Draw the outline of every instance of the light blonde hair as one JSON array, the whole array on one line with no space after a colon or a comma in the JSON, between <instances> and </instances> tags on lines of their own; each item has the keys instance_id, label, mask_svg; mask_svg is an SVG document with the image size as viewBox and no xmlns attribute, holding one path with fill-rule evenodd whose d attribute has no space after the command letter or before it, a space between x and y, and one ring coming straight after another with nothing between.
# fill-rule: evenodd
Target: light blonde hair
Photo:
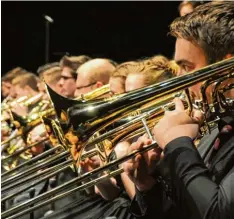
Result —
<instances>
[{"instance_id":1,"label":"light blonde hair","mask_svg":"<svg viewBox=\"0 0 234 219\"><path fill-rule=\"evenodd\" d=\"M37 83L39 82L39 78L35 75L33 73L29 73L28 71L28 73L15 77L12 81L12 85L16 86L17 85L21 87L21 88L25 88L27 85L33 89L33 90L38 91Z\"/></svg>"}]
</instances>

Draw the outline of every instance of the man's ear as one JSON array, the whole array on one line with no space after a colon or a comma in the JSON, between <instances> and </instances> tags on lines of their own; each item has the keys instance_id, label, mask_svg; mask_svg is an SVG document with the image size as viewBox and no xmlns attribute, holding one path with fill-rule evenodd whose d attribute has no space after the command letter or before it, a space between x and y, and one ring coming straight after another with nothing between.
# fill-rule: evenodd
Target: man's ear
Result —
<instances>
[{"instance_id":1,"label":"man's ear","mask_svg":"<svg viewBox=\"0 0 234 219\"><path fill-rule=\"evenodd\" d=\"M103 83L99 81L97 82L96 83L96 87L99 88L103 86Z\"/></svg>"}]
</instances>

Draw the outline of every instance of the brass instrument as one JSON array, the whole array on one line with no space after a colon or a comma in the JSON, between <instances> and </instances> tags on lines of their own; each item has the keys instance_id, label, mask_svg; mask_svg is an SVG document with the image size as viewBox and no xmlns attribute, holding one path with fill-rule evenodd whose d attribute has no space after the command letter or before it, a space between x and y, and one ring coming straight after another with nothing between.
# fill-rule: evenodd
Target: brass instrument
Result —
<instances>
[{"instance_id":1,"label":"brass instrument","mask_svg":"<svg viewBox=\"0 0 234 219\"><path fill-rule=\"evenodd\" d=\"M2 104L1 109L2 111L7 110L11 110L15 105L20 104L20 105L28 107L29 106L33 104L37 104L42 99L43 95L44 94L40 93L32 97L24 96L21 97L15 100Z\"/></svg>"},{"instance_id":2,"label":"brass instrument","mask_svg":"<svg viewBox=\"0 0 234 219\"><path fill-rule=\"evenodd\" d=\"M15 135L10 137L6 140L1 143L3 152L4 150L9 155L2 156L1 160L2 162L2 166L7 172L11 173L11 170L17 167L19 162L19 158L22 158L26 162L32 158L32 154L30 149L34 146L38 145L42 142L38 141L36 145L29 142L30 138L30 131L35 127L41 123L40 116L47 115L55 115L54 109L47 109L51 102L47 101L41 100L43 94L38 94L31 98L21 98L21 101L18 100L17 103L21 102L21 105L26 106L30 106L34 104L36 105L30 112L27 116L22 117L18 115L9 109L11 117L11 122L16 129L14 131ZM44 138L43 143L49 139ZM42 133L42 137L45 135Z\"/></svg>"},{"instance_id":3,"label":"brass instrument","mask_svg":"<svg viewBox=\"0 0 234 219\"><path fill-rule=\"evenodd\" d=\"M43 96L43 93L38 93L38 94L30 98L23 102L24 107L25 106L29 106L38 102L42 100Z\"/></svg>"},{"instance_id":4,"label":"brass instrument","mask_svg":"<svg viewBox=\"0 0 234 219\"><path fill-rule=\"evenodd\" d=\"M80 104L91 103L91 102L96 104L101 103L103 99L97 100L95 100L96 97L100 97L100 96L109 92L109 85L101 86L103 87L94 90L82 96L75 99L65 98L67 97L62 96L57 93L52 89L45 83L46 87L46 90L48 95L52 101L51 102L55 110L57 115L60 120L65 121L67 120L67 110L71 107L75 105Z\"/></svg>"},{"instance_id":5,"label":"brass instrument","mask_svg":"<svg viewBox=\"0 0 234 219\"><path fill-rule=\"evenodd\" d=\"M1 109L2 111L6 110L11 109L14 105L22 103L30 98L27 96L23 96L15 100L4 103L1 105Z\"/></svg>"},{"instance_id":6,"label":"brass instrument","mask_svg":"<svg viewBox=\"0 0 234 219\"><path fill-rule=\"evenodd\" d=\"M15 145L8 146L6 149L9 155L1 158L2 165L4 169L8 169L8 171L3 174L2 173L2 177L6 175L13 173L11 172L17 170L18 166L22 166L23 165L18 165L18 161L19 157L24 158L22 159L27 160L22 164L26 165L28 160L31 161L31 160L35 160L37 159L32 159L32 156L31 149L49 140L50 140L48 136L47 138L46 130L42 131L40 129L40 133L39 135L42 139L36 142L32 142L31 139L31 133L30 133L33 128L36 127L43 122L42 117L45 116L52 116L56 115L54 109L49 109L45 111L40 113L36 113L35 117L33 119L31 116L31 120L27 119L26 121L19 121L21 122L19 127L18 128L18 132L16 136L21 138L19 139L20 141L21 139L22 143L19 148ZM9 139L11 140L15 137L13 137ZM38 155L37 158L39 158Z\"/></svg>"},{"instance_id":7,"label":"brass instrument","mask_svg":"<svg viewBox=\"0 0 234 219\"><path fill-rule=\"evenodd\" d=\"M45 110L45 107L50 105L50 101L47 101L43 100L37 104L37 106L32 109L29 115L22 117L19 116L15 113L11 112L11 116L14 123L19 130L19 133L13 137L10 138L1 143L3 145L8 143L12 140L18 137L23 136L25 140L28 145L23 149L16 151L18 149L13 145L10 149L10 151L8 148L8 152L11 151L7 157L2 158L2 162L18 155L22 156L22 153L25 152L27 148L31 148L31 146L36 144L30 142L30 133L28 136L28 134L34 127L38 125L42 122L42 118L46 119L46 115L47 116L55 115L55 112L53 108L48 108L50 109ZM84 101L88 99L92 99L110 92L109 91L109 84L90 92L82 97L80 100ZM42 94L40 94L28 99L29 98L24 98L24 106L28 106L36 102L42 98ZM75 103L78 103L77 99ZM49 139L45 138L45 141ZM13 169L15 169L15 166L13 166ZM49 137L51 140L51 135ZM20 151L21 153L17 153ZM22 100L20 101L23 101L23 97ZM67 102L67 97L66 100ZM63 144L64 146L64 141Z\"/></svg>"},{"instance_id":8,"label":"brass instrument","mask_svg":"<svg viewBox=\"0 0 234 219\"><path fill-rule=\"evenodd\" d=\"M21 136L22 137L26 140L27 139L27 135L33 128L41 123L41 116L46 116L55 115L55 112L53 108L51 108L44 111L34 113L26 117L22 117L17 115L16 113L12 112L12 119L15 126L19 131L18 130L18 134L2 142L1 141L1 145L7 144L8 143L12 140L16 138Z\"/></svg>"},{"instance_id":9,"label":"brass instrument","mask_svg":"<svg viewBox=\"0 0 234 219\"><path fill-rule=\"evenodd\" d=\"M184 90L186 95L184 102L190 113L194 106L202 111L207 116L203 126L205 131L227 113L233 113L234 107L233 99L223 99L222 93L226 91L222 86L218 86L217 91L209 103L206 97L207 84L205 82L202 91L203 102L199 102L198 106L194 104L190 97L188 88L200 82L209 81L210 84L221 80L220 85L223 83L222 78L228 79L233 76L234 66L234 58L230 58L216 63L185 75L170 79L166 81L156 84L105 100L81 102L72 106L71 102L65 103L66 107L70 104L67 110L55 108L58 118L61 118L61 112L65 113L66 130L69 131L77 137L77 142L78 156L76 163L78 166L86 148L100 143L102 147L96 147L97 152L101 154L104 158L104 165L92 171L75 178L62 185L55 188L28 201L1 213L2 218L18 218L23 215L33 211L38 208L62 198L75 192L92 186L106 179L117 175L123 172L122 168L110 172L112 167L115 167L140 153L143 153L158 146L154 140L152 144L118 159L110 161L109 154L102 151L105 147L104 140L115 139L118 132L122 137L113 143L131 137L131 132L137 131L141 128L145 132L152 138L149 127L154 126L162 115L165 108L173 108L174 104L170 102L174 96ZM78 187L78 183L104 172L105 170L107 173ZM59 168L65 168L73 162L69 158L63 165L59 165ZM68 157L67 151L62 153L64 157ZM233 85L229 84L227 89L232 89ZM66 136L66 133L60 135L61 139ZM113 125L117 125L115 129L111 129ZM56 174L57 168L51 175ZM51 98L55 107L55 101ZM130 133L128 127L132 127ZM3 189L6 188L6 181ZM128 119L131 115L133 118ZM77 186L75 189L71 187Z\"/></svg>"},{"instance_id":10,"label":"brass instrument","mask_svg":"<svg viewBox=\"0 0 234 219\"><path fill-rule=\"evenodd\" d=\"M30 98L29 98L25 96L15 101L13 101L15 105L16 104L20 104L23 106L29 107L30 106L34 104L36 105L29 113L27 116L20 116L13 112L11 109L13 103L9 105L8 104L9 108L7 109L10 116L11 123L17 128L31 126L33 122L34 121L38 120L40 114L44 114L43 115L51 112L51 109L46 109L50 106L50 102L48 101L41 100L43 96L44 95L40 93L36 95ZM5 144L9 142L19 136L22 136L23 134L22 130L20 130L18 134L18 135L13 138L10 138L1 143L1 145Z\"/></svg>"},{"instance_id":11,"label":"brass instrument","mask_svg":"<svg viewBox=\"0 0 234 219\"><path fill-rule=\"evenodd\" d=\"M111 85L107 84L103 86L94 90L89 92L90 93L83 94L79 97L75 98L75 100L84 101L86 101L96 99L101 97L102 96L110 93L110 86Z\"/></svg>"},{"instance_id":12,"label":"brass instrument","mask_svg":"<svg viewBox=\"0 0 234 219\"><path fill-rule=\"evenodd\" d=\"M29 115L22 117L19 116L15 113L11 112L14 123L17 123L17 127L28 127L30 126L32 128L39 124L40 124L40 117L43 116L50 115L54 115L54 108L45 109L44 107L49 105L51 103L48 101L41 101L37 106L33 108ZM91 100L98 97L110 92L110 88L109 84L107 84L86 94L81 96L81 97L74 100L78 100L83 101L90 100ZM24 103L23 104L24 106L28 106L42 99L43 94L39 93L39 94L29 99L24 99ZM7 140L3 142L5 144L14 138ZM27 132L31 131L29 130L31 129L27 128ZM20 134L16 136L21 136L21 134ZM19 103L19 102L20 101L16 102Z\"/></svg>"}]
</instances>

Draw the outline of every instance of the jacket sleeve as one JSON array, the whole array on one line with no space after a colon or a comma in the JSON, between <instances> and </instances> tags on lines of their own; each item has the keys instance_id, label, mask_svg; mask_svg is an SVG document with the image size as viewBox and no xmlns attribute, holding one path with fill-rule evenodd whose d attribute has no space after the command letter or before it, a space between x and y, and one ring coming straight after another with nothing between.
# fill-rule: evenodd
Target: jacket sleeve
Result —
<instances>
[{"instance_id":1,"label":"jacket sleeve","mask_svg":"<svg viewBox=\"0 0 234 219\"><path fill-rule=\"evenodd\" d=\"M159 180L157 184L150 190L146 192L141 192L136 189L136 194L134 198L131 203L130 210L130 211L136 218L153 219L167 219L171 218L176 217L178 218L175 206L172 201L166 194L163 189Z\"/></svg>"},{"instance_id":2,"label":"jacket sleeve","mask_svg":"<svg viewBox=\"0 0 234 219\"><path fill-rule=\"evenodd\" d=\"M180 198L195 218L200 219L229 219L234 218L234 166L232 168L219 185L213 182L208 170L200 156L192 141L189 137L181 137L172 141L166 146L164 151L165 161L170 167L170 176Z\"/></svg>"}]
</instances>

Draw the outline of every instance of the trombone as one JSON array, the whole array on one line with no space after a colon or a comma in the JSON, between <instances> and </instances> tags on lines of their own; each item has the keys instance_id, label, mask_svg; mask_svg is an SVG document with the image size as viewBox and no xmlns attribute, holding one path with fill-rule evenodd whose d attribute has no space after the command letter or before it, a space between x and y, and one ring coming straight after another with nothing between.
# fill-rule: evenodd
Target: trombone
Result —
<instances>
[{"instance_id":1,"label":"trombone","mask_svg":"<svg viewBox=\"0 0 234 219\"><path fill-rule=\"evenodd\" d=\"M41 113L36 113L36 112L30 115L25 118L21 118L14 113L12 113L13 120L18 123L18 127L31 127L31 128L27 128L27 132L25 129L22 133L25 135L34 127L39 124L40 124L42 120L44 124L47 115L48 116L54 115L54 110L55 109L51 108ZM110 92L110 88L109 84L103 86L102 87L88 93L79 98L79 102L77 98L75 103L79 103L81 100L84 101L91 100L98 97ZM30 143L28 139L30 134L29 134L27 139L27 143L28 145L24 148L20 150L18 150L14 153L2 158L2 162L4 162L8 160L16 157L35 146L48 140L51 137L47 137L38 142L31 144ZM47 153L44 153L39 156L23 163L23 164L19 165L8 171L3 174L2 173L2 177L8 176L10 174L24 167L30 163L32 163L46 156ZM26 104L32 103L35 99L39 99L37 97L29 100L31 102L27 101ZM16 136L15 136L3 142L4 144L10 141L16 137ZM63 139L62 145L66 145L66 144ZM50 152L53 153L54 149L51 149ZM17 136L17 137L22 135L21 134L17 134ZM36 96L40 96L42 95L38 95ZM66 101L68 100L64 98ZM23 177L23 172L22 175Z\"/></svg>"},{"instance_id":2,"label":"trombone","mask_svg":"<svg viewBox=\"0 0 234 219\"><path fill-rule=\"evenodd\" d=\"M103 101L99 104L91 103L80 104L68 109L67 113L68 117L68 123L75 129L73 130L78 136L78 142L81 146L79 153L79 159L80 161L85 147L90 144L96 144L110 136L108 135L124 129L129 125L134 125L137 121L141 121L143 129L151 136L147 121L152 116L162 116L162 112L164 108L173 108L173 103L161 104L158 100L158 107L153 108L135 116L135 119L130 121L119 126L115 130L111 131L103 137L102 134L105 133L105 128L110 128L110 124L121 119L126 119L131 113L131 111L136 109L150 101L155 101L165 96L172 95L185 89L186 99L186 103L190 112L194 106L190 97L188 88L196 84L207 80L213 83L226 76L232 77L234 68L234 57L226 60L216 63L196 71L194 71L189 74L170 79L166 81L144 88L131 92L125 94L115 98ZM17 218L34 210L64 197L76 191L90 187L101 181L119 174L124 170L120 169L115 170L75 188L71 188L79 183L110 169L132 158L139 153L143 153L157 146L157 144L154 140L153 143L140 150L137 150L123 157L116 160L107 162L106 164L92 171L75 178L66 183L40 195L32 199L3 212L1 218ZM233 99L225 100L221 94L227 90L220 87L217 93L218 97L213 97L212 105L218 104L216 110L211 109L207 110L210 105L206 98L204 103L200 103L198 108L203 111L206 115L211 114L205 121L204 126L210 127L211 123L216 123L219 118L231 109L233 110ZM100 134L99 140L91 138L96 133ZM221 97L223 104L214 102L217 98L219 102ZM229 84L228 89L232 89L233 85ZM63 192L66 189L71 189L69 191ZM202 91L205 92L206 88Z\"/></svg>"},{"instance_id":3,"label":"trombone","mask_svg":"<svg viewBox=\"0 0 234 219\"><path fill-rule=\"evenodd\" d=\"M55 113L54 108L50 108L41 112L37 108L41 106L36 106L32 111L32 113L26 117L21 117L16 114L12 112L12 118L17 127L21 129L20 130L15 136L9 138L1 143L3 145L8 143L12 140L18 137L23 136L27 136L27 135L34 127L38 125L42 122L41 118L47 116L55 115ZM92 100L93 99L101 96L106 94L110 92L110 88L109 84L103 86L102 87L88 93L76 99L75 98L75 103L79 103L82 101ZM48 140L48 138L45 138L41 141L37 143L31 144L30 144L28 140L29 139L28 137L26 142L30 145L28 145L24 148L15 152L15 153L11 154L11 152L9 156L2 158L2 162L10 159L16 157L29 149L39 144ZM24 105L28 106L37 101L42 97L42 94L39 94L29 99L25 99ZM18 168L13 168L12 170L5 173L5 175L9 175L12 171L17 169ZM13 151L17 150L16 149L15 147ZM64 98L66 101L68 100ZM40 105L41 101L40 103L37 105Z\"/></svg>"},{"instance_id":4,"label":"trombone","mask_svg":"<svg viewBox=\"0 0 234 219\"><path fill-rule=\"evenodd\" d=\"M14 106L16 104L20 104L23 106L27 106L27 107L38 102L42 99L43 95L43 94L40 93L36 95L30 98L29 98L26 96L24 96L16 100L9 104L7 108L5 108L6 111L7 109L10 115L10 119L16 128L25 127L30 126L33 122L34 121L38 121L38 119L40 112L39 112L42 106L43 105L39 103L36 105L40 105L41 107L38 108L37 106L33 108L29 115L26 117L22 117L11 111L13 105ZM20 136L23 136L25 133L26 129L22 129L14 136L9 138L2 142L1 143L2 147L5 144L9 143L12 140ZM49 109L48 111L42 112L43 113L41 114L50 113ZM37 124L37 122L34 123Z\"/></svg>"},{"instance_id":5,"label":"trombone","mask_svg":"<svg viewBox=\"0 0 234 219\"><path fill-rule=\"evenodd\" d=\"M107 84L103 86L87 93L86 94L82 94L82 95L76 98L75 99L75 100L84 101L92 100L94 99L101 98L102 96L110 93L110 86L111 85Z\"/></svg>"}]
</instances>

